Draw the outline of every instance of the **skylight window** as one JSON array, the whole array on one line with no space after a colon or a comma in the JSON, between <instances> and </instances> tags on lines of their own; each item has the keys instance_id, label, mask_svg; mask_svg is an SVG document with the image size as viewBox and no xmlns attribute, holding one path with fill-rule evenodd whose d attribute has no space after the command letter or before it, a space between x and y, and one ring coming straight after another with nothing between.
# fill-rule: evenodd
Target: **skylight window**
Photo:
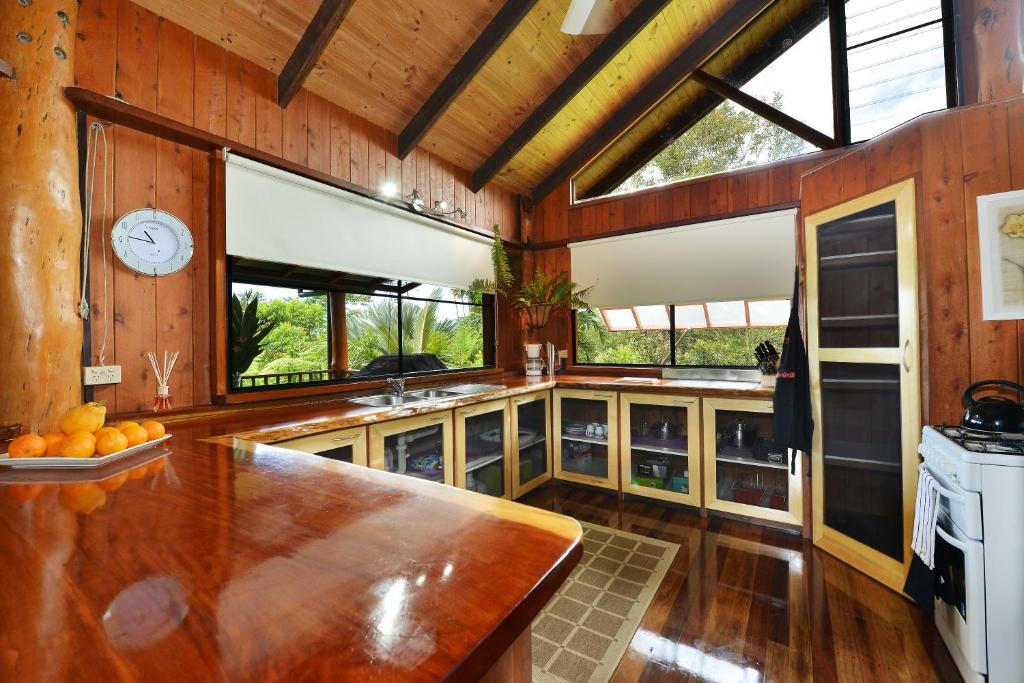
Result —
<instances>
[{"instance_id":1,"label":"skylight window","mask_svg":"<svg viewBox=\"0 0 1024 683\"><path fill-rule=\"evenodd\" d=\"M739 327L746 326L747 321L746 316L745 303L742 301L729 301L725 302L709 302L706 306L711 327Z\"/></svg>"},{"instance_id":2,"label":"skylight window","mask_svg":"<svg viewBox=\"0 0 1024 683\"><path fill-rule=\"evenodd\" d=\"M633 308L617 308L615 309L601 309L601 313L604 319L607 329L611 331L629 331L638 329L637 320L633 313Z\"/></svg>"},{"instance_id":3,"label":"skylight window","mask_svg":"<svg viewBox=\"0 0 1024 683\"><path fill-rule=\"evenodd\" d=\"M749 321L751 326L763 326L784 325L788 323L791 308L789 300L771 300L767 301L752 301L748 302Z\"/></svg>"},{"instance_id":4,"label":"skylight window","mask_svg":"<svg viewBox=\"0 0 1024 683\"><path fill-rule=\"evenodd\" d=\"M706 315L703 305L675 306L675 320L677 328L686 328L691 329L704 328L708 327Z\"/></svg>"},{"instance_id":5,"label":"skylight window","mask_svg":"<svg viewBox=\"0 0 1024 683\"><path fill-rule=\"evenodd\" d=\"M659 305L652 306L640 306L633 309L642 329L649 330L653 330L657 329L666 330L670 329L669 310L667 306Z\"/></svg>"}]
</instances>

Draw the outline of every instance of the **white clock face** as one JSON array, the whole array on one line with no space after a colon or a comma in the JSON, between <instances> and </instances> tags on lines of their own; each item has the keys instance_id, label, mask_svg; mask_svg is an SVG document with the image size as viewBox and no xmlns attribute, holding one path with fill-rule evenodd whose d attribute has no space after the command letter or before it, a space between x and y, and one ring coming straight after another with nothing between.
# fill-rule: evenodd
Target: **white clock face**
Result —
<instances>
[{"instance_id":1,"label":"white clock face","mask_svg":"<svg viewBox=\"0 0 1024 683\"><path fill-rule=\"evenodd\" d=\"M187 227L176 217L164 211L152 209L140 209L124 215L116 223L111 235L112 248L123 263L130 268L144 274L157 276L166 275L179 271L190 261L193 251L192 237Z\"/></svg>"}]
</instances>

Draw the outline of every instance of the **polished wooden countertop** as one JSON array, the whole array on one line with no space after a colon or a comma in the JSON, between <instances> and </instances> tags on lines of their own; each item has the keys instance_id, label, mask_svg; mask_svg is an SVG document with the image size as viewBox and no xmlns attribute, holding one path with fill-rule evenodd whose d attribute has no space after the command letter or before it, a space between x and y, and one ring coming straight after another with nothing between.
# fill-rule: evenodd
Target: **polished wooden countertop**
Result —
<instances>
[{"instance_id":1,"label":"polished wooden countertop","mask_svg":"<svg viewBox=\"0 0 1024 683\"><path fill-rule=\"evenodd\" d=\"M508 373L491 377L475 378L475 382L498 386L494 390L448 399L417 403L397 408L375 408L353 403L345 397L297 399L268 406L253 404L227 407L196 416L181 416L189 420L199 420L221 431L215 439L229 445L235 437L262 443L275 443L332 430L363 426L386 421L449 410L486 401L503 399L537 391L559 388L568 389L761 399L771 399L774 390L755 383L719 381L668 380L657 378L628 378L594 375L558 375L553 379ZM454 384L459 381L450 378L442 384ZM380 390L373 393L388 393Z\"/></svg>"},{"instance_id":2,"label":"polished wooden countertop","mask_svg":"<svg viewBox=\"0 0 1024 683\"><path fill-rule=\"evenodd\" d=\"M394 475L271 446L237 441L231 447L207 440L224 432L224 419L251 425L269 416L258 413L173 423L173 436L164 447L88 474L0 473L0 556L4 557L0 599L0 681L191 681L312 680L399 681L477 679L529 624L579 560L582 550L580 525L570 518L442 485Z\"/></svg>"}]
</instances>

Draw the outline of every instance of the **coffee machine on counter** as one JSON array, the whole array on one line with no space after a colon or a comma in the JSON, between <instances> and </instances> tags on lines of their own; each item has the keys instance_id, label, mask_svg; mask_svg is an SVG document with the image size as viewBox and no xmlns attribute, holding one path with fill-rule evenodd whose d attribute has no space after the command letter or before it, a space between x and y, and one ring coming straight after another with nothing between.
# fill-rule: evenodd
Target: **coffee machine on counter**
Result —
<instances>
[{"instance_id":1,"label":"coffee machine on counter","mask_svg":"<svg viewBox=\"0 0 1024 683\"><path fill-rule=\"evenodd\" d=\"M540 344L528 344L524 345L525 355L525 374L528 376L543 376L545 369L547 370L550 377L553 377L560 364L554 344L549 342L544 345ZM542 346L546 347L546 359L541 356L541 350Z\"/></svg>"}]
</instances>

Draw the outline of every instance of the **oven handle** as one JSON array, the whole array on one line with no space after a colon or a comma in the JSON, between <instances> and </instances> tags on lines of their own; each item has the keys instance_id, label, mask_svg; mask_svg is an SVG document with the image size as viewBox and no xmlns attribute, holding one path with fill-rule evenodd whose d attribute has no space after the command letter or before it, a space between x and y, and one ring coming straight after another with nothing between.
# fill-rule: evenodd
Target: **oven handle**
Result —
<instances>
[{"instance_id":1,"label":"oven handle","mask_svg":"<svg viewBox=\"0 0 1024 683\"><path fill-rule=\"evenodd\" d=\"M965 544L949 534L938 525L936 525L935 532L939 536L948 543L966 554L969 550Z\"/></svg>"},{"instance_id":2,"label":"oven handle","mask_svg":"<svg viewBox=\"0 0 1024 683\"><path fill-rule=\"evenodd\" d=\"M942 486L936 478L932 475L935 482L935 486L939 494L952 501L958 502L962 504L966 504L966 499L961 495ZM919 471L925 471L928 467L923 463L919 465Z\"/></svg>"}]
</instances>

